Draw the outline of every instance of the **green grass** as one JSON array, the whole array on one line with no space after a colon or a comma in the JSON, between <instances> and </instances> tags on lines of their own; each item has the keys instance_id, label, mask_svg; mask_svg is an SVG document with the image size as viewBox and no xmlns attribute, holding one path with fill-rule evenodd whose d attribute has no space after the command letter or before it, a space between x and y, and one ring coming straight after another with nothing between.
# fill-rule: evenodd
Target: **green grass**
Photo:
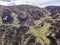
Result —
<instances>
[{"instance_id":1,"label":"green grass","mask_svg":"<svg viewBox=\"0 0 60 45\"><path fill-rule=\"evenodd\" d=\"M46 33L51 25L49 23L44 25L43 27L39 28L39 31L38 31L38 36L36 37L36 42L35 43L40 42L41 44L44 45L44 41L43 40L45 40L45 43L48 43L47 41L49 41L46 37L45 34ZM42 40L42 39L44 39ZM46 39L46 40L45 39Z\"/></svg>"},{"instance_id":2,"label":"green grass","mask_svg":"<svg viewBox=\"0 0 60 45\"><path fill-rule=\"evenodd\" d=\"M49 24L45 24L44 26L39 29L38 34L40 36L41 36L46 33L51 25L48 23Z\"/></svg>"}]
</instances>

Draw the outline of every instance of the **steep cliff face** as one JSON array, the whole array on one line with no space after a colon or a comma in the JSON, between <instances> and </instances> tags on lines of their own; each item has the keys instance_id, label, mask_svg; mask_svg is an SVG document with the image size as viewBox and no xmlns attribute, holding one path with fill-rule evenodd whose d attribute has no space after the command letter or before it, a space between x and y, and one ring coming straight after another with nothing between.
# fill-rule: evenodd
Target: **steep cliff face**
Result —
<instances>
[{"instance_id":1,"label":"steep cliff face","mask_svg":"<svg viewBox=\"0 0 60 45\"><path fill-rule=\"evenodd\" d=\"M60 30L60 7L58 6L49 6L44 8L40 8L35 6L27 5L20 5L16 6L7 6L9 7L4 6L0 6L0 45L56 45L60 44L59 42L60 38L60 35L59 37L60 33L59 34Z\"/></svg>"}]
</instances>

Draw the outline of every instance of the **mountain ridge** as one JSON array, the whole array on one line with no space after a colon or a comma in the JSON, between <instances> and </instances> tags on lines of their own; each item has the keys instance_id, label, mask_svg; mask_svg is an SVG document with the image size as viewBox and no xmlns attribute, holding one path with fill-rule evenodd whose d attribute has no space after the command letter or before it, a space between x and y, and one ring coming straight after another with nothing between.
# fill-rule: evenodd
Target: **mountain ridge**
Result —
<instances>
[{"instance_id":1,"label":"mountain ridge","mask_svg":"<svg viewBox=\"0 0 60 45\"><path fill-rule=\"evenodd\" d=\"M59 42L60 36L60 10L57 8L60 8L58 5L56 9L56 6L49 6L44 8L36 7L38 6L26 5L19 5L17 6L0 6L0 45L44 45L42 44L51 45L56 45L60 44Z\"/></svg>"}]
</instances>

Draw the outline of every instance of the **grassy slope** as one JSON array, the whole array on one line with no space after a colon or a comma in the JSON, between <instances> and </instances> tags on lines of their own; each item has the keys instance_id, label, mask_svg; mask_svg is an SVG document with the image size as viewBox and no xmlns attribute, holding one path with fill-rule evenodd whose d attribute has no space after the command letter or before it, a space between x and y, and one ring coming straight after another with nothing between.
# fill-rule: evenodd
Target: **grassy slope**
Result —
<instances>
[{"instance_id":1,"label":"grassy slope","mask_svg":"<svg viewBox=\"0 0 60 45\"><path fill-rule=\"evenodd\" d=\"M46 35L45 35L48 30L48 29L51 25L50 24L46 24L44 26L39 29L37 38L36 38L36 42L41 42L42 43L42 45L45 45L43 44L43 40L44 40L45 43L48 45L51 42L46 38ZM43 38L41 39L41 38ZM44 39L42 40L42 39Z\"/></svg>"}]
</instances>

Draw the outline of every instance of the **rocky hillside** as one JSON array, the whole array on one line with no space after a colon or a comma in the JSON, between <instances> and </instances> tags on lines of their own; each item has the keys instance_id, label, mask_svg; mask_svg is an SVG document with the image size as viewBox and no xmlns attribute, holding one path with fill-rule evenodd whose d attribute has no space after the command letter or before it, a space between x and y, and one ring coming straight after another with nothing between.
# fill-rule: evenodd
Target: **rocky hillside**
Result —
<instances>
[{"instance_id":1,"label":"rocky hillside","mask_svg":"<svg viewBox=\"0 0 60 45\"><path fill-rule=\"evenodd\" d=\"M60 45L60 7L58 6L48 6L44 8L42 8L30 5L17 5L19 6L15 5L17 6L0 6L0 45Z\"/></svg>"}]
</instances>

